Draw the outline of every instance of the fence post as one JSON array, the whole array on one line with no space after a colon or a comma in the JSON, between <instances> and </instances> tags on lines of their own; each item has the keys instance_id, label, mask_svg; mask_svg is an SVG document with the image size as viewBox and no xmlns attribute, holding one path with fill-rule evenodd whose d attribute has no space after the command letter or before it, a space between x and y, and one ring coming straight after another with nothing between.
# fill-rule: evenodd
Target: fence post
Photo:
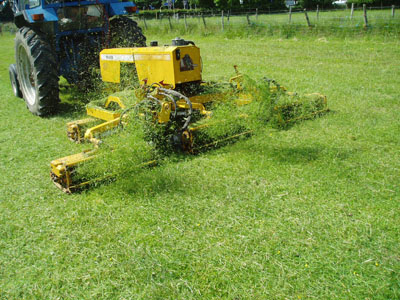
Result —
<instances>
[{"instance_id":1,"label":"fence post","mask_svg":"<svg viewBox=\"0 0 400 300\"><path fill-rule=\"evenodd\" d=\"M258 21L258 8L256 8L256 21Z\"/></svg>"},{"instance_id":2,"label":"fence post","mask_svg":"<svg viewBox=\"0 0 400 300\"><path fill-rule=\"evenodd\" d=\"M143 20L146 31L148 29L146 21L145 16L143 16Z\"/></svg>"},{"instance_id":3,"label":"fence post","mask_svg":"<svg viewBox=\"0 0 400 300\"><path fill-rule=\"evenodd\" d=\"M179 13L176 13L176 18L179 23Z\"/></svg>"},{"instance_id":4,"label":"fence post","mask_svg":"<svg viewBox=\"0 0 400 300\"><path fill-rule=\"evenodd\" d=\"M317 22L319 19L319 5L317 5L316 15L317 17Z\"/></svg>"},{"instance_id":5,"label":"fence post","mask_svg":"<svg viewBox=\"0 0 400 300\"><path fill-rule=\"evenodd\" d=\"M367 12L366 8L366 4L363 4L363 8L364 20L364 28L367 28L368 26Z\"/></svg>"},{"instance_id":6,"label":"fence post","mask_svg":"<svg viewBox=\"0 0 400 300\"><path fill-rule=\"evenodd\" d=\"M170 30L172 30L172 27L170 15L168 15L168 18Z\"/></svg>"},{"instance_id":7,"label":"fence post","mask_svg":"<svg viewBox=\"0 0 400 300\"><path fill-rule=\"evenodd\" d=\"M186 32L188 28L187 21L186 17L187 19L186 14L185 12L184 17L185 28Z\"/></svg>"},{"instance_id":8,"label":"fence post","mask_svg":"<svg viewBox=\"0 0 400 300\"><path fill-rule=\"evenodd\" d=\"M308 27L311 27L310 21L307 13L306 9L304 9L305 16L307 23Z\"/></svg>"},{"instance_id":9,"label":"fence post","mask_svg":"<svg viewBox=\"0 0 400 300\"><path fill-rule=\"evenodd\" d=\"M252 24L250 22L250 20L249 15L247 12L246 16L248 25Z\"/></svg>"},{"instance_id":10,"label":"fence post","mask_svg":"<svg viewBox=\"0 0 400 300\"><path fill-rule=\"evenodd\" d=\"M205 29L206 27L206 23L203 13L201 15L203 21L204 27Z\"/></svg>"},{"instance_id":11,"label":"fence post","mask_svg":"<svg viewBox=\"0 0 400 300\"><path fill-rule=\"evenodd\" d=\"M392 8L391 15L393 19L395 15L395 5L392 5Z\"/></svg>"},{"instance_id":12,"label":"fence post","mask_svg":"<svg viewBox=\"0 0 400 300\"><path fill-rule=\"evenodd\" d=\"M222 9L221 14L221 26L223 32L224 30L224 12Z\"/></svg>"},{"instance_id":13,"label":"fence post","mask_svg":"<svg viewBox=\"0 0 400 300\"><path fill-rule=\"evenodd\" d=\"M228 10L227 21L229 26L230 16L230 10Z\"/></svg>"},{"instance_id":14,"label":"fence post","mask_svg":"<svg viewBox=\"0 0 400 300\"><path fill-rule=\"evenodd\" d=\"M292 10L292 6L289 6L289 24L291 24Z\"/></svg>"},{"instance_id":15,"label":"fence post","mask_svg":"<svg viewBox=\"0 0 400 300\"><path fill-rule=\"evenodd\" d=\"M354 19L353 18L354 12L354 3L351 4L351 9L350 20Z\"/></svg>"}]
</instances>

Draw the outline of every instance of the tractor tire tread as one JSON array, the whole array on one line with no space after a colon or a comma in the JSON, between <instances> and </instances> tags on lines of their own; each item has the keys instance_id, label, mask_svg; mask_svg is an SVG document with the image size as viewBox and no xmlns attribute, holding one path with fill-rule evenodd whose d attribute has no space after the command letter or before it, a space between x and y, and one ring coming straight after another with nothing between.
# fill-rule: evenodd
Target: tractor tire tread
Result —
<instances>
[{"instance_id":1,"label":"tractor tire tread","mask_svg":"<svg viewBox=\"0 0 400 300\"><path fill-rule=\"evenodd\" d=\"M54 112L59 101L59 94L58 81L59 81L57 60L51 47L44 36L27 27L22 27L17 33L16 38L16 48L19 43L25 44L25 48L32 64L36 78L35 91L36 89L35 102L33 105L27 105L30 111L39 116L44 116ZM19 74L19 81L21 82L22 78ZM16 49L16 56L18 49Z\"/></svg>"}]
</instances>

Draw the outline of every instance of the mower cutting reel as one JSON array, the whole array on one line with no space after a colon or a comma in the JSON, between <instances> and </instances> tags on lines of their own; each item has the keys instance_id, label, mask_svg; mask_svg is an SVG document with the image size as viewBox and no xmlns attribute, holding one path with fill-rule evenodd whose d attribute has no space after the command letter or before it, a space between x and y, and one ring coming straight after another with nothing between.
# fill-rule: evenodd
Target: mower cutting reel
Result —
<instances>
[{"instance_id":1,"label":"mower cutting reel","mask_svg":"<svg viewBox=\"0 0 400 300\"><path fill-rule=\"evenodd\" d=\"M97 158L99 149L102 147L104 135L124 128L129 122L129 116L156 126L169 126L174 130L169 142L174 148L189 153L195 153L203 149L251 134L253 130L247 126L238 126L232 133L222 134L215 139L198 140L207 130L215 126L221 126L224 120L214 120L212 108L221 105L233 105L241 108L260 100L258 91L243 89L243 78L235 65L236 75L230 79L227 89L217 89L215 84L203 82L200 50L193 42L175 38L172 46L104 49L100 54L100 65L103 82L119 83L121 79L121 63L135 64L140 86L135 92L135 97L128 102L117 96L110 96L102 103L90 103L86 108L87 118L67 123L67 136L74 142L90 142L95 146L80 153L53 160L51 164L51 178L58 187L67 192L71 192L94 181L78 176L79 165ZM296 121L298 109L304 106L304 101L312 101L317 108L300 116L304 118L311 117L327 110L326 97L317 93L300 98L294 93L287 92L285 88L267 79L265 84L271 96L267 101L275 101L270 110L271 116L277 120L277 124L284 125ZM234 116L233 120L240 120L244 125L249 117L245 112ZM279 105L279 95L283 95L290 100L292 104ZM139 166L154 164L154 161L143 161ZM153 143L164 143L164 139L155 139ZM111 177L116 174L111 173L105 177ZM95 180L102 180L104 177Z\"/></svg>"}]
</instances>

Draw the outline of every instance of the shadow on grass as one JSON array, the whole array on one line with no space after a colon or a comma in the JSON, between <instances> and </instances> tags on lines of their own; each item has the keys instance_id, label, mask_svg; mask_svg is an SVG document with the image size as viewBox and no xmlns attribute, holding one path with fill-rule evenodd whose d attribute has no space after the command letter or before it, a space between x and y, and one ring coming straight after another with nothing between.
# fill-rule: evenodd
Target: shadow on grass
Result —
<instances>
[{"instance_id":1,"label":"shadow on grass","mask_svg":"<svg viewBox=\"0 0 400 300\"><path fill-rule=\"evenodd\" d=\"M188 177L191 170L185 167L180 168L179 164L183 166L187 161L191 165L195 161L205 156L213 160L213 157L227 154L234 157L240 157L240 162L232 162L232 164L253 164L260 159L268 157L270 165L308 165L315 161L322 161L326 159L330 160L334 157L345 160L352 154L342 149L332 148L327 148L320 145L308 146L295 146L291 147L261 144L255 145L249 140L241 142L205 152L197 155L177 155L167 159L157 165L140 169L133 170L124 174L119 174L115 177L89 186L86 190L95 190L101 187L107 190L110 189L131 195L141 195L146 197L150 197L161 194L167 195L185 193L185 189L189 186L191 181ZM215 164L212 168L219 168ZM205 178L198 178L199 182ZM221 166L222 170L226 167Z\"/></svg>"},{"instance_id":2,"label":"shadow on grass","mask_svg":"<svg viewBox=\"0 0 400 300\"><path fill-rule=\"evenodd\" d=\"M242 139L237 143L233 143L224 147L208 151L210 156L217 156L226 151L228 151L233 156L247 160L251 163L259 158L270 158L273 163L280 164L308 164L311 162L321 160L346 160L353 154L353 150L328 146L319 144L307 145L288 145L272 139L270 141L268 135L256 135L248 139Z\"/></svg>"},{"instance_id":3,"label":"shadow on grass","mask_svg":"<svg viewBox=\"0 0 400 300\"><path fill-rule=\"evenodd\" d=\"M90 190L104 186L113 190L122 191L128 194L137 194L148 196L164 193L184 193L185 189L188 185L188 169L184 166L186 162L191 164L198 159L205 157L211 160L221 155L228 155L228 160L232 157L232 164L247 164L251 165L260 160L272 165L308 165L314 162L317 164L324 164L324 161L343 161L348 159L352 155L351 151L340 148L331 148L321 144L307 145L284 145L275 143L269 139L269 135L263 134L257 134L251 137L243 137L238 141L216 147L195 155L179 153L175 153L170 156L166 156L155 166L138 169L132 169L132 172L127 172L124 174L118 174L113 180L99 183L89 186ZM236 161L237 157L241 162ZM218 167L214 164L213 168ZM183 166L182 170L179 165ZM177 164L176 168L173 164Z\"/></svg>"},{"instance_id":4,"label":"shadow on grass","mask_svg":"<svg viewBox=\"0 0 400 300\"><path fill-rule=\"evenodd\" d=\"M190 177L190 169L183 165L187 162L192 165L198 159L200 159L208 153L196 155L188 155L179 159L175 158L155 166L133 171L130 173L120 174L111 180L100 182L85 189L94 191L101 187L104 191L113 190L119 194L123 193L127 195L140 195L146 197L152 197L163 194L168 195L176 195L185 194L188 188L192 185ZM250 165L257 161L257 156L267 155L272 158L271 164L283 165L292 164L300 164L306 165L313 161L319 160L323 156L322 152L327 153L320 147L293 147L287 148L283 147L275 148L270 147L262 153L249 148L245 149L241 146L237 147L228 147L227 151L230 155L237 156L241 156L241 165L245 159ZM221 148L216 151L208 151L211 160L213 156L223 155ZM194 185L201 185L201 181L209 180L200 175L200 178L196 178L197 183ZM219 168L217 164L211 168ZM227 167L221 166L221 171Z\"/></svg>"},{"instance_id":5,"label":"shadow on grass","mask_svg":"<svg viewBox=\"0 0 400 300\"><path fill-rule=\"evenodd\" d=\"M92 88L94 87L88 88L80 87L77 85L69 84L63 79L60 83L59 87L60 101L56 114L56 115L61 116L72 117L80 115L85 111L85 105L91 101L100 99L102 97L102 93L100 89Z\"/></svg>"},{"instance_id":6,"label":"shadow on grass","mask_svg":"<svg viewBox=\"0 0 400 300\"><path fill-rule=\"evenodd\" d=\"M301 164L306 163L317 160L321 157L322 148L318 146L312 146L308 147L307 146L303 147L287 147L271 148L269 151L274 159L275 160L281 163L297 164Z\"/></svg>"},{"instance_id":7,"label":"shadow on grass","mask_svg":"<svg viewBox=\"0 0 400 300\"><path fill-rule=\"evenodd\" d=\"M184 192L185 188L185 181L178 170L175 172L167 172L169 176L165 176L165 168L162 164L161 166L147 167L140 170L137 169L131 172L114 176L105 180L100 180L86 186L73 191L73 194L82 194L94 192L105 193L112 191L119 195L124 194L131 195L141 195L146 197L150 197L161 194L171 195L171 193Z\"/></svg>"}]
</instances>

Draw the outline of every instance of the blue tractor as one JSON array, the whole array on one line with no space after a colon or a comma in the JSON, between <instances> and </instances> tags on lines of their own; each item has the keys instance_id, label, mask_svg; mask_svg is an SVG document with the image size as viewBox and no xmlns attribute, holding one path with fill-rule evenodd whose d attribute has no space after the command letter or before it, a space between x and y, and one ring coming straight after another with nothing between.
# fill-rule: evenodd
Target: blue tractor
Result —
<instances>
[{"instance_id":1,"label":"blue tractor","mask_svg":"<svg viewBox=\"0 0 400 300\"><path fill-rule=\"evenodd\" d=\"M34 114L44 116L53 112L59 102L59 77L63 76L69 83L81 85L91 77L91 69L98 67L98 54L103 48L145 46L146 40L141 30L129 16L137 11L137 7L133 2L116 0L84 0L80 1L72 0L9 0L14 16L14 21L18 29L15 40L15 53L16 63L9 66L9 73L14 94L24 99L29 110Z\"/></svg>"}]
</instances>

